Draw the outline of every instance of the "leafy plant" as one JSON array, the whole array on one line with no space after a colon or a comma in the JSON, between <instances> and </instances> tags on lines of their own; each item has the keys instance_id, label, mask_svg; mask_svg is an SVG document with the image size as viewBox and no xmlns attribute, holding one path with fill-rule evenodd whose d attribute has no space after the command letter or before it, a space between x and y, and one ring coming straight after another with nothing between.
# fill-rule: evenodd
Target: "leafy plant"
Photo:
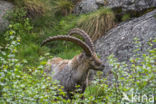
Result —
<instances>
[{"instance_id":1,"label":"leafy plant","mask_svg":"<svg viewBox=\"0 0 156 104\"><path fill-rule=\"evenodd\" d=\"M14 29L14 25L10 25L9 28L8 32L7 30L5 37L6 36L5 40L9 43L4 47L4 50L0 50L1 51L0 58L0 103L55 103L64 102L68 103L68 101L64 100L63 100L62 96L65 96L65 94L62 90L62 87L57 84L59 82L51 81L52 79L49 77L45 76L42 69L45 62L44 61L44 57L41 57L40 60L42 64L35 68L36 67L27 67L27 70L23 68L24 64L28 62L26 59L22 61L18 60L16 57L18 51L17 47L18 47L21 45L20 36L16 36L15 30ZM56 96L58 94L61 96ZM59 99L58 101L56 100Z\"/></svg>"}]
</instances>

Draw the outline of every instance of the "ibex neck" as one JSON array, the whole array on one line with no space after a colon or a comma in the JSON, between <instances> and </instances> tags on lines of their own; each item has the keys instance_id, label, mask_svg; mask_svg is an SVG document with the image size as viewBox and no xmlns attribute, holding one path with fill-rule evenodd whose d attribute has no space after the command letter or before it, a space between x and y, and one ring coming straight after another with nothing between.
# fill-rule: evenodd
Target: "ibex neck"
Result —
<instances>
[{"instance_id":1,"label":"ibex neck","mask_svg":"<svg viewBox=\"0 0 156 104\"><path fill-rule=\"evenodd\" d=\"M73 72L72 70L73 74L73 78L78 81L81 81L86 79L89 69L89 59L83 54L79 54L81 55L75 56L72 60L72 68Z\"/></svg>"}]
</instances>

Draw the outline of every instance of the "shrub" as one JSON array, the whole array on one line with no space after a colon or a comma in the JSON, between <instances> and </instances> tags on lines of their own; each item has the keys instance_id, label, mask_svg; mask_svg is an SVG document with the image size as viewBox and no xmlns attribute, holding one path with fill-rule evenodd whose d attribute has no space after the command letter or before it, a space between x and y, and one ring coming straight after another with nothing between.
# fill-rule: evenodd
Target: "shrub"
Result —
<instances>
[{"instance_id":1,"label":"shrub","mask_svg":"<svg viewBox=\"0 0 156 104\"><path fill-rule=\"evenodd\" d=\"M9 29L6 33L6 37L5 39L7 42L6 46L3 47L3 50L1 50L0 59L0 102L1 104L10 103L27 103L25 104L32 103L55 103L64 102L68 103L68 99L67 101L61 98L66 94L62 91L62 87L57 84L58 82L53 81L52 82L50 77L46 77L43 72L42 67L43 69L44 59L43 61L44 57L40 58L40 60L42 64L35 68L36 67L27 67L27 69L24 69L24 64L28 62L26 59L22 61L21 61L16 58L16 54L18 51L17 47L18 47L21 45L20 40L20 36L17 36L15 32L14 27L16 25L11 25L10 24ZM61 96L56 96L58 94Z\"/></svg>"}]
</instances>

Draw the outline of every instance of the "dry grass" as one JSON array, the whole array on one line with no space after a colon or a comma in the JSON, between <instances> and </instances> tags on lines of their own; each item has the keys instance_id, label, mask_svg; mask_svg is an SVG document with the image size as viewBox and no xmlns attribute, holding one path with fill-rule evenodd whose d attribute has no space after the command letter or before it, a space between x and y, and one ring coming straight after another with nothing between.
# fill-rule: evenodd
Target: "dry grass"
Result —
<instances>
[{"instance_id":1,"label":"dry grass","mask_svg":"<svg viewBox=\"0 0 156 104\"><path fill-rule=\"evenodd\" d=\"M83 15L79 21L78 22L78 27L79 27L84 30L89 34L93 41L95 41L103 35L115 25L114 19L114 15L112 11L111 10L106 8L101 8L103 9L100 9L97 11L93 13L91 13L87 15Z\"/></svg>"},{"instance_id":2,"label":"dry grass","mask_svg":"<svg viewBox=\"0 0 156 104\"><path fill-rule=\"evenodd\" d=\"M32 16L31 17L43 15L46 11L47 7L46 9L47 6L43 5L45 4L39 0L24 0L24 5L25 5L27 10L28 16Z\"/></svg>"},{"instance_id":3,"label":"dry grass","mask_svg":"<svg viewBox=\"0 0 156 104\"><path fill-rule=\"evenodd\" d=\"M54 2L54 6L53 9L56 14L60 14L64 16L68 16L66 15L71 14L74 6L73 2L69 0L54 0L53 4Z\"/></svg>"},{"instance_id":4,"label":"dry grass","mask_svg":"<svg viewBox=\"0 0 156 104\"><path fill-rule=\"evenodd\" d=\"M27 16L29 17L42 16L49 10L50 10L50 8L49 3L50 5L50 0L8 0L10 1L14 3L15 3L16 6L20 7L24 7L25 8L27 12Z\"/></svg>"}]
</instances>

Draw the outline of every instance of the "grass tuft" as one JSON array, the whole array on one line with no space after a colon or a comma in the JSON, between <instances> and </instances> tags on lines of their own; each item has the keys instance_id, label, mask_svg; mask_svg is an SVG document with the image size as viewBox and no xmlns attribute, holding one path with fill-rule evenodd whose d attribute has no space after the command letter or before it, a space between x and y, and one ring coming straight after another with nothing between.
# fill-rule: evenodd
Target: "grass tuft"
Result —
<instances>
[{"instance_id":1,"label":"grass tuft","mask_svg":"<svg viewBox=\"0 0 156 104\"><path fill-rule=\"evenodd\" d=\"M10 1L14 3L14 4L20 8L22 7L23 8L24 7L27 12L27 16L29 17L42 16L47 12L50 10L50 5L47 5L51 3L50 2L49 0L43 1L45 0L8 0Z\"/></svg>"},{"instance_id":2,"label":"grass tuft","mask_svg":"<svg viewBox=\"0 0 156 104\"><path fill-rule=\"evenodd\" d=\"M54 7L52 8L54 11L56 15L60 15L67 16L69 14L71 14L74 6L73 2L69 0L56 0L52 3L54 3Z\"/></svg>"},{"instance_id":3,"label":"grass tuft","mask_svg":"<svg viewBox=\"0 0 156 104\"><path fill-rule=\"evenodd\" d=\"M91 13L87 15L82 15L81 19L79 19L78 23L78 27L79 27L84 30L89 34L93 41L97 40L99 38L103 35L104 35L104 33L111 29L115 24L114 19L114 15L112 11L111 10L111 9L106 8L102 8L97 11L93 13Z\"/></svg>"}]
</instances>

